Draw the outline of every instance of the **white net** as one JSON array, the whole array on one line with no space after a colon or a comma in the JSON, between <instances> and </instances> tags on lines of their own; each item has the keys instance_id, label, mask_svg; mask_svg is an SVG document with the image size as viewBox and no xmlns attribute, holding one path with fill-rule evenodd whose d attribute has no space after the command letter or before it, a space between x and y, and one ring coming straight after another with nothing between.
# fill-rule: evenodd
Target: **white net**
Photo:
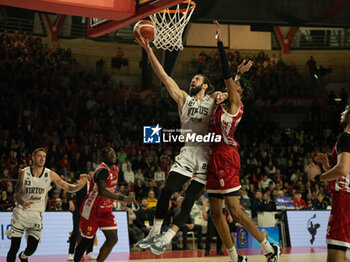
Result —
<instances>
[{"instance_id":1,"label":"white net","mask_svg":"<svg viewBox=\"0 0 350 262\"><path fill-rule=\"evenodd\" d=\"M149 16L154 25L155 29L155 37L153 41L154 46L159 49L161 48L165 50L174 51L183 50L182 35L186 25L189 21L193 12L195 7L195 3L191 1L184 1L177 5L175 9L166 9L160 12L153 14Z\"/></svg>"}]
</instances>

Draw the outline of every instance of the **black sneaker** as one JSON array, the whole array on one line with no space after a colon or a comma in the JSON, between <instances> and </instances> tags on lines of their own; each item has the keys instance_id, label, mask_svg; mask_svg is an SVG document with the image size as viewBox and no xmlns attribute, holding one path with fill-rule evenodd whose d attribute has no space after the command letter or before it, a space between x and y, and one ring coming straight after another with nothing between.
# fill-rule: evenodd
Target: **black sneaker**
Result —
<instances>
[{"instance_id":1,"label":"black sneaker","mask_svg":"<svg viewBox=\"0 0 350 262\"><path fill-rule=\"evenodd\" d=\"M247 262L248 261L247 257L239 255L238 256L238 261L236 262ZM231 259L230 262L232 262Z\"/></svg>"},{"instance_id":2,"label":"black sneaker","mask_svg":"<svg viewBox=\"0 0 350 262\"><path fill-rule=\"evenodd\" d=\"M273 246L274 252L275 253L271 253L265 254L266 258L267 258L267 262L279 262L281 254L281 248L278 246L271 244L272 248Z\"/></svg>"},{"instance_id":3,"label":"black sneaker","mask_svg":"<svg viewBox=\"0 0 350 262\"><path fill-rule=\"evenodd\" d=\"M20 256L18 256L21 262L29 262L27 257L26 259L21 258L21 253L22 255L23 251L18 255Z\"/></svg>"}]
</instances>

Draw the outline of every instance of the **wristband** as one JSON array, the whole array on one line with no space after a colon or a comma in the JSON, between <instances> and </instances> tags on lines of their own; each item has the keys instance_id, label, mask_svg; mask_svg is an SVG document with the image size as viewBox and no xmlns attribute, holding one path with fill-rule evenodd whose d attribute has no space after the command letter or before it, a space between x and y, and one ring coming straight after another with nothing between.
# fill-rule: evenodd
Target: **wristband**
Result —
<instances>
[{"instance_id":1,"label":"wristband","mask_svg":"<svg viewBox=\"0 0 350 262\"><path fill-rule=\"evenodd\" d=\"M316 175L314 179L315 179L316 182L321 182L320 179L321 175Z\"/></svg>"},{"instance_id":2,"label":"wristband","mask_svg":"<svg viewBox=\"0 0 350 262\"><path fill-rule=\"evenodd\" d=\"M237 71L236 75L239 76L241 76L243 74L239 71Z\"/></svg>"}]
</instances>

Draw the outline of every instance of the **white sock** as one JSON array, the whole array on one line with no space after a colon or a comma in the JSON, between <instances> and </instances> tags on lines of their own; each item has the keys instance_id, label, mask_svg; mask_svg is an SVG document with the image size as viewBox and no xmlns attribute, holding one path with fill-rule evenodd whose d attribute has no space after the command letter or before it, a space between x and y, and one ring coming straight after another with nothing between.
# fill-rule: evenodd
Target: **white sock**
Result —
<instances>
[{"instance_id":1,"label":"white sock","mask_svg":"<svg viewBox=\"0 0 350 262\"><path fill-rule=\"evenodd\" d=\"M274 250L270 243L269 243L266 238L264 241L260 243L260 244L264 250L265 254L272 253L274 253Z\"/></svg>"},{"instance_id":2,"label":"white sock","mask_svg":"<svg viewBox=\"0 0 350 262\"><path fill-rule=\"evenodd\" d=\"M160 234L161 228L163 221L154 220L154 225L152 226L154 226L153 230L155 234Z\"/></svg>"},{"instance_id":3,"label":"white sock","mask_svg":"<svg viewBox=\"0 0 350 262\"><path fill-rule=\"evenodd\" d=\"M20 256L22 259L25 259L29 257L25 255L24 251L23 251Z\"/></svg>"},{"instance_id":4,"label":"white sock","mask_svg":"<svg viewBox=\"0 0 350 262\"><path fill-rule=\"evenodd\" d=\"M231 260L233 262L237 262L238 260L238 255L234 246L230 249L227 249L228 252Z\"/></svg>"},{"instance_id":5,"label":"white sock","mask_svg":"<svg viewBox=\"0 0 350 262\"><path fill-rule=\"evenodd\" d=\"M164 237L167 241L169 244L174 236L175 236L176 232L174 231L170 228L164 235Z\"/></svg>"}]
</instances>

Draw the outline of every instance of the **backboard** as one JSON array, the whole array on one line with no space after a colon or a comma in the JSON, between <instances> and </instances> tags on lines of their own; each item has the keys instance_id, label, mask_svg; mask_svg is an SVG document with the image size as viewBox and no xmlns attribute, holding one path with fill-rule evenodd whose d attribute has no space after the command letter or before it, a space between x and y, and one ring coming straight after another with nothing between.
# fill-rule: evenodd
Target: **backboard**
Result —
<instances>
[{"instance_id":1,"label":"backboard","mask_svg":"<svg viewBox=\"0 0 350 262\"><path fill-rule=\"evenodd\" d=\"M102 19L94 17L92 18L88 18L88 22L87 26L88 26L87 32L89 37L97 37L108 33L116 30L147 17L152 14L156 13L162 10L176 5L183 0L136 0L135 5L135 12L130 16L126 18L122 19Z\"/></svg>"},{"instance_id":2,"label":"backboard","mask_svg":"<svg viewBox=\"0 0 350 262\"><path fill-rule=\"evenodd\" d=\"M180 0L14 0L0 0L0 4L3 5L52 13L84 17L88 17L88 36L93 37L97 37L123 27L169 7L176 5L182 1Z\"/></svg>"}]
</instances>

